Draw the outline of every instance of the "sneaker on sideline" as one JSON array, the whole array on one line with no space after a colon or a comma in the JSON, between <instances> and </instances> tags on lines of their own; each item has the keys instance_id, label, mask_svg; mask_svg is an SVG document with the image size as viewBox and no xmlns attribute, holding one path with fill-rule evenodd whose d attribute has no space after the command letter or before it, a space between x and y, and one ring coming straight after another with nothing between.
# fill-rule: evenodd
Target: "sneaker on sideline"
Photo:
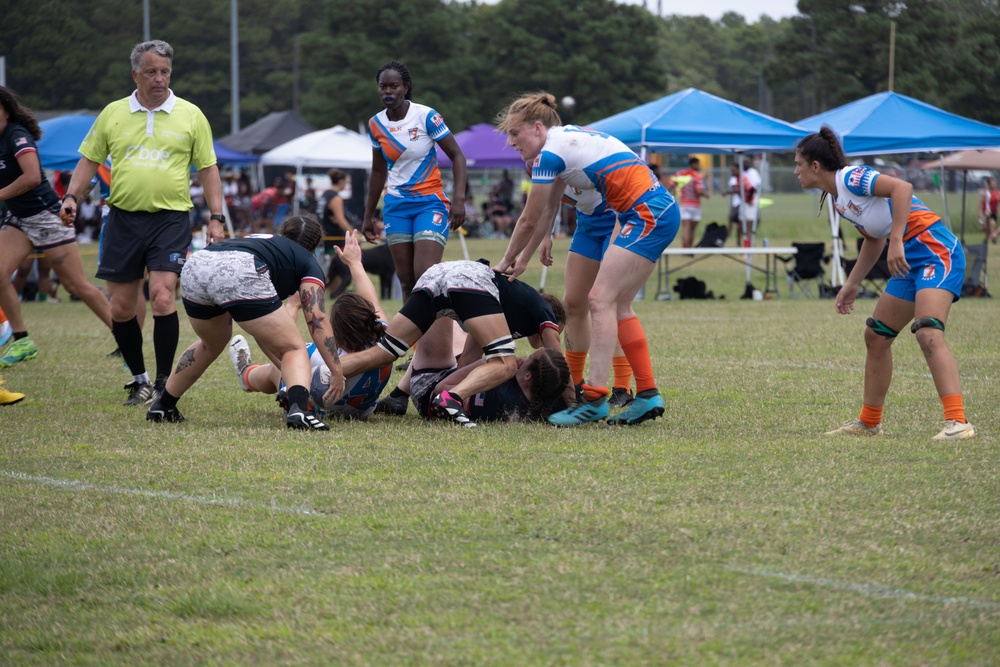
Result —
<instances>
[{"instance_id":1,"label":"sneaker on sideline","mask_svg":"<svg viewBox=\"0 0 1000 667\"><path fill-rule=\"evenodd\" d=\"M634 399L634 396L628 388L618 387L614 387L608 401L610 407L625 407L631 403Z\"/></svg>"},{"instance_id":2,"label":"sneaker on sideline","mask_svg":"<svg viewBox=\"0 0 1000 667\"><path fill-rule=\"evenodd\" d=\"M853 420L844 424L838 428L824 433L828 436L841 435L865 435L872 436L880 434L882 430L881 422L873 427L866 426L859 418Z\"/></svg>"},{"instance_id":3,"label":"sneaker on sideline","mask_svg":"<svg viewBox=\"0 0 1000 667\"><path fill-rule=\"evenodd\" d=\"M602 399L597 403L582 402L574 406L549 415L547 421L555 426L566 427L601 421L608 417L610 410L607 400Z\"/></svg>"},{"instance_id":4,"label":"sneaker on sideline","mask_svg":"<svg viewBox=\"0 0 1000 667\"><path fill-rule=\"evenodd\" d=\"M406 396L395 398L390 395L378 400L373 412L376 414L385 414L393 416L402 416L406 414L410 397Z\"/></svg>"},{"instance_id":5,"label":"sneaker on sideline","mask_svg":"<svg viewBox=\"0 0 1000 667\"><path fill-rule=\"evenodd\" d=\"M9 345L4 356L0 358L0 367L9 367L20 362L33 359L38 356L38 350L34 342L29 338L22 338L15 341Z\"/></svg>"},{"instance_id":6,"label":"sneaker on sideline","mask_svg":"<svg viewBox=\"0 0 1000 667\"><path fill-rule=\"evenodd\" d=\"M293 404L286 417L286 426L291 429L321 431L328 431L329 427L325 423L308 413L303 411L299 406Z\"/></svg>"},{"instance_id":7,"label":"sneaker on sideline","mask_svg":"<svg viewBox=\"0 0 1000 667\"><path fill-rule=\"evenodd\" d=\"M179 411L175 407L170 409L164 409L161 404L158 397L148 410L146 416L147 421L177 423L182 423L187 421Z\"/></svg>"},{"instance_id":8,"label":"sneaker on sideline","mask_svg":"<svg viewBox=\"0 0 1000 667\"><path fill-rule=\"evenodd\" d=\"M229 345L229 356L234 369L237 375L240 385L245 392L250 392L251 390L244 380L245 371L252 365L251 351L245 339L242 335L237 335L231 341Z\"/></svg>"},{"instance_id":9,"label":"sneaker on sideline","mask_svg":"<svg viewBox=\"0 0 1000 667\"><path fill-rule=\"evenodd\" d=\"M661 395L657 393L648 397L637 396L624 411L607 420L608 425L636 425L659 417L665 412L665 405Z\"/></svg>"},{"instance_id":10,"label":"sneaker on sideline","mask_svg":"<svg viewBox=\"0 0 1000 667\"><path fill-rule=\"evenodd\" d=\"M147 382L142 384L136 380L125 385L124 387L129 393L129 398L122 404L125 406L133 406L142 405L150 402L153 397L153 385Z\"/></svg>"},{"instance_id":11,"label":"sneaker on sideline","mask_svg":"<svg viewBox=\"0 0 1000 667\"><path fill-rule=\"evenodd\" d=\"M964 423L946 419L944 428L936 435L931 440L948 440L969 439L975 437L975 430L971 423Z\"/></svg>"},{"instance_id":12,"label":"sneaker on sideline","mask_svg":"<svg viewBox=\"0 0 1000 667\"><path fill-rule=\"evenodd\" d=\"M477 427L476 423L472 421L465 411L462 403L453 397L450 392L445 391L432 398L431 405L432 409L441 416L450 418L455 424L470 428Z\"/></svg>"}]
</instances>

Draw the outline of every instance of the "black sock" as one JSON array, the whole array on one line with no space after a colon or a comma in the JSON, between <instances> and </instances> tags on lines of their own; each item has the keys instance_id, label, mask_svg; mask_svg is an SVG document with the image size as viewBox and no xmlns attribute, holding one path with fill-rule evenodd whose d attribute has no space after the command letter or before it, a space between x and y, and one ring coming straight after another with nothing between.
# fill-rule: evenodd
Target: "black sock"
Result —
<instances>
[{"instance_id":1,"label":"black sock","mask_svg":"<svg viewBox=\"0 0 1000 667\"><path fill-rule=\"evenodd\" d=\"M403 391L398 387L397 387L391 391L389 395L389 398L397 399L402 398L408 398L409 394Z\"/></svg>"},{"instance_id":2,"label":"black sock","mask_svg":"<svg viewBox=\"0 0 1000 667\"><path fill-rule=\"evenodd\" d=\"M308 390L303 385L296 385L288 388L287 393L288 400L290 405L289 412L291 412L293 406L305 411L309 398Z\"/></svg>"},{"instance_id":3,"label":"black sock","mask_svg":"<svg viewBox=\"0 0 1000 667\"><path fill-rule=\"evenodd\" d=\"M20 332L13 332L12 336L14 341L15 341L28 337L28 335L27 331L24 331Z\"/></svg>"},{"instance_id":4,"label":"black sock","mask_svg":"<svg viewBox=\"0 0 1000 667\"><path fill-rule=\"evenodd\" d=\"M143 355L143 349L142 332L136 316L127 322L112 321L112 332L123 358L128 367L133 376L143 375L146 371Z\"/></svg>"},{"instance_id":5,"label":"black sock","mask_svg":"<svg viewBox=\"0 0 1000 667\"><path fill-rule=\"evenodd\" d=\"M156 361L156 377L169 377L178 346L179 336L179 318L176 311L168 315L154 316L153 342Z\"/></svg>"},{"instance_id":6,"label":"black sock","mask_svg":"<svg viewBox=\"0 0 1000 667\"><path fill-rule=\"evenodd\" d=\"M159 402L161 407L166 410L174 409L176 407L179 397L174 396L169 393L164 389L163 393L160 396Z\"/></svg>"},{"instance_id":7,"label":"black sock","mask_svg":"<svg viewBox=\"0 0 1000 667\"><path fill-rule=\"evenodd\" d=\"M654 389L645 390L636 394L636 398L651 398L659 394L658 388L652 388Z\"/></svg>"}]
</instances>

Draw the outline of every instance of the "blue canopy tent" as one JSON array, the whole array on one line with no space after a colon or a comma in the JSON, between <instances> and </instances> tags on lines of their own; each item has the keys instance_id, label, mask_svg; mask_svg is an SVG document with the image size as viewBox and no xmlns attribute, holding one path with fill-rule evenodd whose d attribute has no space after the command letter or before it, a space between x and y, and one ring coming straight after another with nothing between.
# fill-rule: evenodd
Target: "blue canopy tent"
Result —
<instances>
[{"instance_id":1,"label":"blue canopy tent","mask_svg":"<svg viewBox=\"0 0 1000 667\"><path fill-rule=\"evenodd\" d=\"M793 150L799 141L809 133L794 125L694 88L689 88L588 125L590 128L612 135L631 147L640 149L640 154L645 160L647 148L672 153L738 154L742 166L743 154L749 152L781 152ZM750 260L747 259L747 274L748 292L751 273ZM750 237L756 237L756 221Z\"/></svg>"},{"instance_id":2,"label":"blue canopy tent","mask_svg":"<svg viewBox=\"0 0 1000 667\"><path fill-rule=\"evenodd\" d=\"M214 141L214 147L218 163L228 165L243 165L256 164L260 159L260 155L250 155L238 152L226 146L218 141Z\"/></svg>"},{"instance_id":3,"label":"blue canopy tent","mask_svg":"<svg viewBox=\"0 0 1000 667\"><path fill-rule=\"evenodd\" d=\"M830 126L839 137L846 155L856 156L922 152L940 153L968 149L988 149L1000 147L1000 128L951 113L916 99L892 92L875 94L800 121L796 124L812 132L818 131L824 124ZM944 204L944 220L950 227L942 164L941 192Z\"/></svg>"},{"instance_id":4,"label":"blue canopy tent","mask_svg":"<svg viewBox=\"0 0 1000 667\"><path fill-rule=\"evenodd\" d=\"M829 125L839 136L846 155L881 155L901 153L926 152L940 153L968 149L986 149L1000 147L1000 128L954 114L915 99L892 92L882 92L799 121L795 124L811 132L817 131L824 125Z\"/></svg>"},{"instance_id":5,"label":"blue canopy tent","mask_svg":"<svg viewBox=\"0 0 1000 667\"><path fill-rule=\"evenodd\" d=\"M689 88L588 125L590 128L610 134L633 148L645 149L649 148L674 153L698 153L731 154L751 152L776 152L791 151L808 132L796 126L694 88Z\"/></svg>"},{"instance_id":6,"label":"blue canopy tent","mask_svg":"<svg viewBox=\"0 0 1000 667\"><path fill-rule=\"evenodd\" d=\"M81 157L77 150L96 119L96 115L78 114L69 114L39 122L43 134L38 144L39 159L43 168L51 170L73 170Z\"/></svg>"}]
</instances>

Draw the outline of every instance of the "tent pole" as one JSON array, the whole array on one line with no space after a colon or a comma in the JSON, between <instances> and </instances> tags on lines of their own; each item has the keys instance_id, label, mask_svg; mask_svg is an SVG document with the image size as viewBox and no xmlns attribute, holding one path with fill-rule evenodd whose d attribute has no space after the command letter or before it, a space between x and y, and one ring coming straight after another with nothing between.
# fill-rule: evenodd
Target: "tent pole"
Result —
<instances>
[{"instance_id":1,"label":"tent pole","mask_svg":"<svg viewBox=\"0 0 1000 667\"><path fill-rule=\"evenodd\" d=\"M967 179L968 171L963 169L963 183L961 213L961 242L964 247L965 243L964 235L965 229L966 199L967 191Z\"/></svg>"},{"instance_id":2,"label":"tent pole","mask_svg":"<svg viewBox=\"0 0 1000 667\"><path fill-rule=\"evenodd\" d=\"M843 243L840 233L837 214L833 204L833 198L828 196L828 219L830 224L832 237L833 241L832 246L832 253L833 277L831 281L831 287L837 287L843 284L845 279L841 262Z\"/></svg>"},{"instance_id":3,"label":"tent pole","mask_svg":"<svg viewBox=\"0 0 1000 667\"><path fill-rule=\"evenodd\" d=\"M940 174L941 192L943 200L943 210L945 223L950 231L952 228L948 211L947 193L946 193L944 165L944 155L939 153L940 161Z\"/></svg>"},{"instance_id":4,"label":"tent pole","mask_svg":"<svg viewBox=\"0 0 1000 667\"><path fill-rule=\"evenodd\" d=\"M294 200L292 204L292 211L293 215L299 215L299 193L298 184L302 178L302 165L300 164L296 166L296 182L293 191L293 196Z\"/></svg>"}]
</instances>

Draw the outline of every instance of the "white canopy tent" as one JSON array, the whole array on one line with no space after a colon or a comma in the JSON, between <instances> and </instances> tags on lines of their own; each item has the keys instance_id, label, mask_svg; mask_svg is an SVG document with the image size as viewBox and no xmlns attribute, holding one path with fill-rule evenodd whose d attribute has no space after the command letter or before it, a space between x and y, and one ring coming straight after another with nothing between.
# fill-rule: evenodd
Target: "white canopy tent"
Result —
<instances>
[{"instance_id":1,"label":"white canopy tent","mask_svg":"<svg viewBox=\"0 0 1000 667\"><path fill-rule=\"evenodd\" d=\"M372 146L369 139L358 133L339 125L331 128L317 131L300 136L263 154L260 159L261 181L263 183L263 166L293 166L299 179L304 168L372 169Z\"/></svg>"}]
</instances>

